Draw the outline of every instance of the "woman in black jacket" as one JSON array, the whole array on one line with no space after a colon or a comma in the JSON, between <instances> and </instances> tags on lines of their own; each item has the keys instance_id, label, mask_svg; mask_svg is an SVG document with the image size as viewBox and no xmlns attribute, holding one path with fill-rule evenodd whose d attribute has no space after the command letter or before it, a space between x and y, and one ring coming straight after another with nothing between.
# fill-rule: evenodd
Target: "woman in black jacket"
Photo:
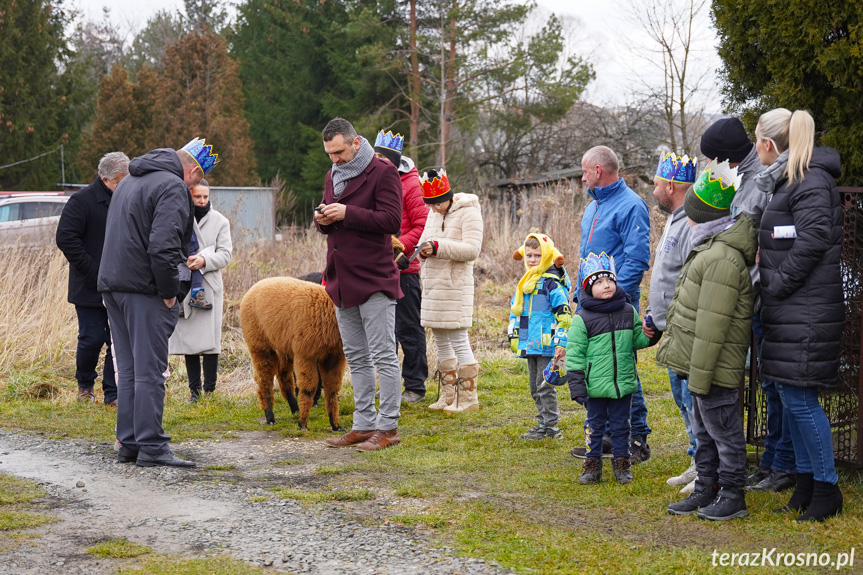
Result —
<instances>
[{"instance_id":1,"label":"woman in black jacket","mask_svg":"<svg viewBox=\"0 0 863 575\"><path fill-rule=\"evenodd\" d=\"M840 271L840 257L842 237L842 211L835 179L840 173L840 158L835 149L814 147L814 121L809 113L778 108L762 115L756 128L756 148L762 163L769 166L756 180L756 185L772 197L762 217L759 237L764 335L762 351L762 379L775 385L783 406L783 425L789 429L797 462L797 484L790 502L780 510L801 512L796 521L821 521L842 511L842 497L835 468L829 421L818 401L819 389L834 389L838 385L839 343L844 323L843 290Z\"/></svg>"}]
</instances>

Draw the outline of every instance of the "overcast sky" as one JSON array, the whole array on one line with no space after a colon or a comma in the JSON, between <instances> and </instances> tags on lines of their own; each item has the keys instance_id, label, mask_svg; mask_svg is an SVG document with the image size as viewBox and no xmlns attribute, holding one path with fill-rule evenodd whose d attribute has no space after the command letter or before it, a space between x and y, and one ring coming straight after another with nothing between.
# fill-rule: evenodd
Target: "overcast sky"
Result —
<instances>
[{"instance_id":1,"label":"overcast sky","mask_svg":"<svg viewBox=\"0 0 863 575\"><path fill-rule=\"evenodd\" d=\"M540 8L534 17L540 25L551 11L561 17L567 30L570 46L577 54L586 58L593 64L598 77L589 87L584 99L599 105L625 103L630 94L640 86L639 76L649 75L648 81L655 83L661 80L661 75L632 52L623 39L642 48L636 51L642 55L648 53L651 43L637 22L626 16L631 3L643 0L536 0ZM110 20L130 37L145 25L148 19L160 10L182 11L183 0L71 0L71 4L79 8L83 16L92 20L102 20L104 7L109 9ZM697 53L693 56L698 68L713 77L720 63L715 47L717 42L706 7L699 22L700 33L696 42ZM702 93L703 103L712 113L720 109L719 95L715 88L711 93ZM715 78L710 78L706 85L716 86Z\"/></svg>"}]
</instances>

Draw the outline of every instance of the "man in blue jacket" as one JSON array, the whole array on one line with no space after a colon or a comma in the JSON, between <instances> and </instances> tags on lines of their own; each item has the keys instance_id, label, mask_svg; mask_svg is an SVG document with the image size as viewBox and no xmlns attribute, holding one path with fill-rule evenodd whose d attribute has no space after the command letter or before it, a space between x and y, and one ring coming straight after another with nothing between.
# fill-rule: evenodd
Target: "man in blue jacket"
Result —
<instances>
[{"instance_id":1,"label":"man in blue jacket","mask_svg":"<svg viewBox=\"0 0 863 575\"><path fill-rule=\"evenodd\" d=\"M644 273L649 268L650 250L650 222L648 209L644 200L626 185L625 181L619 175L619 161L614 151L605 146L597 146L590 149L584 154L581 164L583 172L582 180L592 201L585 210L581 224L580 258L587 258L588 254L604 252L614 258L618 287L622 288L629 297L633 306L639 310L640 286ZM647 436L652 432L647 423L647 410L640 381L632 398L631 419L631 453L634 464L650 458L650 449L647 443ZM576 447L570 453L576 457L584 457L587 448ZM579 270L578 285L582 285L583 279Z\"/></svg>"},{"instance_id":2,"label":"man in blue jacket","mask_svg":"<svg viewBox=\"0 0 863 575\"><path fill-rule=\"evenodd\" d=\"M82 401L95 401L94 386L97 375L96 369L103 346L106 350L102 379L102 387L105 405L117 406L117 393L107 313L96 285L104 241L107 215L112 195L118 184L128 173L129 159L123 152L111 152L102 157L98 165L98 177L89 185L70 197L62 212L56 234L56 243L69 262L68 302L74 304L78 321L78 339L76 353L76 379L78 383L78 399Z\"/></svg>"},{"instance_id":3,"label":"man in blue jacket","mask_svg":"<svg viewBox=\"0 0 863 575\"><path fill-rule=\"evenodd\" d=\"M117 438L121 445L118 454L118 463L134 462L143 467L162 466L193 467L195 463L175 457L169 446L170 438L162 428L168 353L168 341L178 321L180 284L178 266L186 261L193 228L193 203L189 188L195 186L214 166L219 158L204 141L196 138L178 151L166 148L154 150L133 160L129 167L129 175L116 189L109 208L102 259L98 276L98 289L102 292L111 327L118 372Z\"/></svg>"}]
</instances>

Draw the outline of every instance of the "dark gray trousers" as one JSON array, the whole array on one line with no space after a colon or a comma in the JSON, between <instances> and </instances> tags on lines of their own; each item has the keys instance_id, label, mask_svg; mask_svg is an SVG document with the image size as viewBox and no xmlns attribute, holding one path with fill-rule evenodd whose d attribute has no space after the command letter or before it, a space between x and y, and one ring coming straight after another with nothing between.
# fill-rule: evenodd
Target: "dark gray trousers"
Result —
<instances>
[{"instance_id":1,"label":"dark gray trousers","mask_svg":"<svg viewBox=\"0 0 863 575\"><path fill-rule=\"evenodd\" d=\"M737 488L742 489L746 483L746 444L738 402L738 390L713 385L707 395L692 393L693 407L691 415L692 430L697 442L694 458L698 477L718 477L718 487Z\"/></svg>"},{"instance_id":2,"label":"dark gray trousers","mask_svg":"<svg viewBox=\"0 0 863 575\"><path fill-rule=\"evenodd\" d=\"M559 412L556 388L550 385L541 387L543 380L543 371L553 357L527 356L530 392L537 408L536 418L539 423L549 427L557 427L559 420Z\"/></svg>"},{"instance_id":3,"label":"dark gray trousers","mask_svg":"<svg viewBox=\"0 0 863 575\"><path fill-rule=\"evenodd\" d=\"M133 293L107 292L102 295L108 312L117 364L118 403L117 410L117 439L127 448L144 450L147 454L157 455L168 451L170 438L164 431L162 425L164 406L166 373L168 364L168 341L177 323L179 314L179 304L175 303L174 308L168 308L159 296Z\"/></svg>"}]
</instances>

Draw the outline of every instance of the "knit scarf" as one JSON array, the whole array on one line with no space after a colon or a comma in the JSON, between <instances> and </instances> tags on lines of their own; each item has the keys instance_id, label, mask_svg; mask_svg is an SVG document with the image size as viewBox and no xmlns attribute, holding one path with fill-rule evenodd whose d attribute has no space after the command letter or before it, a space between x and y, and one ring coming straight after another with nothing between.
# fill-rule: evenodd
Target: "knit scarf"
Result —
<instances>
[{"instance_id":1,"label":"knit scarf","mask_svg":"<svg viewBox=\"0 0 863 575\"><path fill-rule=\"evenodd\" d=\"M624 307L627 303L631 303L630 298L623 289L618 286L611 298L604 300L595 298L582 289L580 294L579 301L582 307L586 310L598 313L609 313L618 311Z\"/></svg>"},{"instance_id":2,"label":"knit scarf","mask_svg":"<svg viewBox=\"0 0 863 575\"><path fill-rule=\"evenodd\" d=\"M334 199L338 199L351 179L355 178L365 170L371 162L374 157L374 151L372 147L364 137L360 137L361 141L359 149L353 159L341 165L333 164L331 171L334 193Z\"/></svg>"},{"instance_id":3,"label":"knit scarf","mask_svg":"<svg viewBox=\"0 0 863 575\"><path fill-rule=\"evenodd\" d=\"M753 183L757 189L764 193L773 195L778 181L784 176L786 167L788 160L788 150L784 150L774 162L764 170L753 178Z\"/></svg>"}]
</instances>

